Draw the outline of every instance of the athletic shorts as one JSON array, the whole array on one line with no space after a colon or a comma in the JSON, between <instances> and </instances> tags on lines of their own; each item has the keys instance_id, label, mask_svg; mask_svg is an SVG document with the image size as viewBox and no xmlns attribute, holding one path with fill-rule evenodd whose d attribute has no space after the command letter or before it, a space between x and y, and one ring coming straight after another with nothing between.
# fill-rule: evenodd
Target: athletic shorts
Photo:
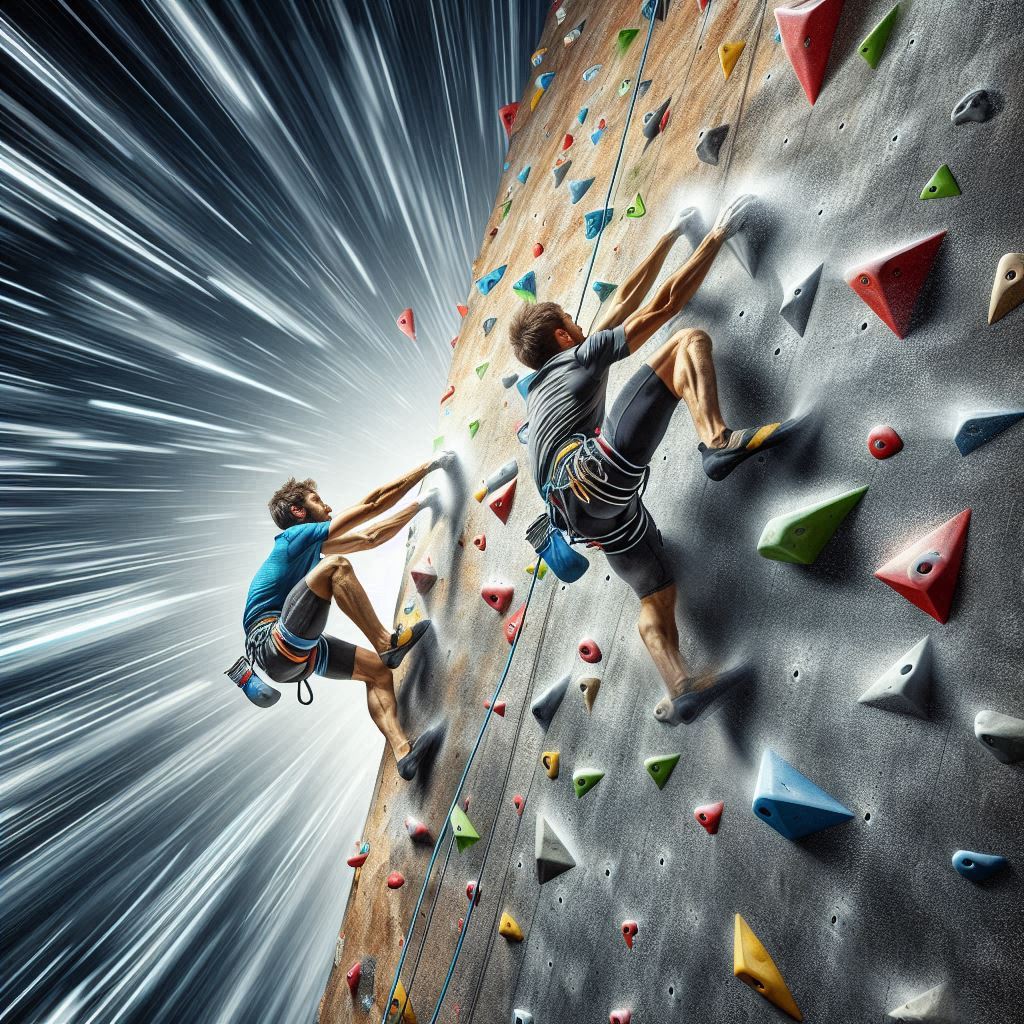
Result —
<instances>
[{"instance_id":1,"label":"athletic shorts","mask_svg":"<svg viewBox=\"0 0 1024 1024\"><path fill-rule=\"evenodd\" d=\"M272 681L280 683L298 682L314 674L328 678L351 679L354 668L356 647L352 644L324 633L331 602L315 594L303 578L294 586L286 598L281 616L271 628L261 630L251 650L251 657Z\"/></svg>"}]
</instances>

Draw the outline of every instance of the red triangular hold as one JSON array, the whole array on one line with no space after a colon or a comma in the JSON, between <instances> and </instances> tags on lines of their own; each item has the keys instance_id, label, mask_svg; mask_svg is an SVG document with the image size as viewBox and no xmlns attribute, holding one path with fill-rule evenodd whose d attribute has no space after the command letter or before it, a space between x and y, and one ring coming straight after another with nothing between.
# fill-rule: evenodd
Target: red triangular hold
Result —
<instances>
[{"instance_id":1,"label":"red triangular hold","mask_svg":"<svg viewBox=\"0 0 1024 1024\"><path fill-rule=\"evenodd\" d=\"M410 576L418 593L425 594L430 591L437 581L437 572L430 563L429 557L426 562L419 565L410 570Z\"/></svg>"},{"instance_id":2,"label":"red triangular hold","mask_svg":"<svg viewBox=\"0 0 1024 1024\"><path fill-rule=\"evenodd\" d=\"M899 338L905 338L908 333L912 314L920 293L933 265L936 254L947 231L943 230L892 251L848 272L847 283Z\"/></svg>"},{"instance_id":3,"label":"red triangular hold","mask_svg":"<svg viewBox=\"0 0 1024 1024\"><path fill-rule=\"evenodd\" d=\"M397 325L401 331L414 341L416 340L415 331L415 324L413 310L407 307L398 317L396 321Z\"/></svg>"},{"instance_id":4,"label":"red triangular hold","mask_svg":"<svg viewBox=\"0 0 1024 1024\"><path fill-rule=\"evenodd\" d=\"M430 845L433 843L433 838L428 828L423 822L408 816L404 823L407 831L412 841Z\"/></svg>"},{"instance_id":5,"label":"red triangular hold","mask_svg":"<svg viewBox=\"0 0 1024 1024\"><path fill-rule=\"evenodd\" d=\"M971 511L969 507L914 543L877 570L873 575L942 624L948 619L963 554Z\"/></svg>"},{"instance_id":6,"label":"red triangular hold","mask_svg":"<svg viewBox=\"0 0 1024 1024\"><path fill-rule=\"evenodd\" d=\"M825 75L836 29L846 0L798 0L788 6L782 6L774 9L782 44L810 103L815 104Z\"/></svg>"},{"instance_id":7,"label":"red triangular hold","mask_svg":"<svg viewBox=\"0 0 1024 1024\"><path fill-rule=\"evenodd\" d=\"M494 713L504 718L507 709L507 705L505 701L497 701L494 705ZM490 709L491 705L491 701L485 701L484 704L485 709Z\"/></svg>"},{"instance_id":8,"label":"red triangular hold","mask_svg":"<svg viewBox=\"0 0 1024 1024\"><path fill-rule=\"evenodd\" d=\"M493 493L488 504L491 509L502 523L507 523L514 501L517 480L513 478L508 484Z\"/></svg>"},{"instance_id":9,"label":"red triangular hold","mask_svg":"<svg viewBox=\"0 0 1024 1024\"><path fill-rule=\"evenodd\" d=\"M709 834L713 835L717 833L724 808L724 801L720 801L713 803L699 806L693 810L695 819Z\"/></svg>"},{"instance_id":10,"label":"red triangular hold","mask_svg":"<svg viewBox=\"0 0 1024 1024\"><path fill-rule=\"evenodd\" d=\"M509 644L513 644L521 628L526 608L525 602L508 621L505 626L505 635Z\"/></svg>"},{"instance_id":11,"label":"red triangular hold","mask_svg":"<svg viewBox=\"0 0 1024 1024\"><path fill-rule=\"evenodd\" d=\"M498 111L509 141L510 140L513 127L519 107L519 102L513 102L501 107Z\"/></svg>"},{"instance_id":12,"label":"red triangular hold","mask_svg":"<svg viewBox=\"0 0 1024 1024\"><path fill-rule=\"evenodd\" d=\"M354 995L356 994L361 976L361 964L358 960L350 968L346 974L346 981L351 994Z\"/></svg>"},{"instance_id":13,"label":"red triangular hold","mask_svg":"<svg viewBox=\"0 0 1024 1024\"><path fill-rule=\"evenodd\" d=\"M481 596L488 605L500 613L504 613L510 605L514 594L514 587L510 585L485 585L481 590Z\"/></svg>"},{"instance_id":14,"label":"red triangular hold","mask_svg":"<svg viewBox=\"0 0 1024 1024\"><path fill-rule=\"evenodd\" d=\"M469 313L468 307L462 304L457 304L457 310L462 318L465 318Z\"/></svg>"}]
</instances>

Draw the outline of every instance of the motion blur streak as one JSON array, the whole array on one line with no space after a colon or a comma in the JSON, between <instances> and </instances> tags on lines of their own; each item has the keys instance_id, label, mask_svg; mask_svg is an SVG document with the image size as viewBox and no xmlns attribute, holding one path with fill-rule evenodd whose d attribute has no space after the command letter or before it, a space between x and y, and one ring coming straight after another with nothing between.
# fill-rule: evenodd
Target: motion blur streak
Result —
<instances>
[{"instance_id":1,"label":"motion blur streak","mask_svg":"<svg viewBox=\"0 0 1024 1024\"><path fill-rule=\"evenodd\" d=\"M360 828L381 748L358 684L317 682L314 708L299 708L289 687L274 710L258 711L221 674L240 651L244 589L275 532L264 503L284 477L310 475L337 509L428 454L458 315L501 171L506 140L496 109L522 93L547 0L281 0L262 2L32 0L0 8L0 600L2 892L0 1022L311 1022L333 954L351 872L344 863ZM401 539L355 562L382 616L391 616L403 550ZM405 339L393 321L406 305L415 308L418 343Z\"/></svg>"}]
</instances>

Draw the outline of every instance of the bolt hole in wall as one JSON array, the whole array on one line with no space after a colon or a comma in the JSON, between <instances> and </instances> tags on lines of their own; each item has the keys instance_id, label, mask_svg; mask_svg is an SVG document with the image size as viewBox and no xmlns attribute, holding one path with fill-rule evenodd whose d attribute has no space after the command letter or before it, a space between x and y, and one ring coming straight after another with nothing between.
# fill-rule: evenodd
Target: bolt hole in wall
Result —
<instances>
[{"instance_id":1,"label":"bolt hole in wall","mask_svg":"<svg viewBox=\"0 0 1024 1024\"><path fill-rule=\"evenodd\" d=\"M866 331L868 327L868 323L866 321L861 323L860 330L862 331Z\"/></svg>"},{"instance_id":2,"label":"bolt hole in wall","mask_svg":"<svg viewBox=\"0 0 1024 1024\"><path fill-rule=\"evenodd\" d=\"M864 819L866 822L871 820L871 815L869 811L864 814Z\"/></svg>"},{"instance_id":3,"label":"bolt hole in wall","mask_svg":"<svg viewBox=\"0 0 1024 1024\"><path fill-rule=\"evenodd\" d=\"M831 922L834 926L837 922L837 916L833 915L831 918Z\"/></svg>"},{"instance_id":4,"label":"bolt hole in wall","mask_svg":"<svg viewBox=\"0 0 1024 1024\"><path fill-rule=\"evenodd\" d=\"M797 669L793 671L793 678L795 679L799 678L799 674L800 674L798 669Z\"/></svg>"},{"instance_id":5,"label":"bolt hole in wall","mask_svg":"<svg viewBox=\"0 0 1024 1024\"><path fill-rule=\"evenodd\" d=\"M674 996L674 986L669 985L668 989L668 993L670 996Z\"/></svg>"},{"instance_id":6,"label":"bolt hole in wall","mask_svg":"<svg viewBox=\"0 0 1024 1024\"><path fill-rule=\"evenodd\" d=\"M777 357L781 352L781 348L775 348L774 353Z\"/></svg>"}]
</instances>

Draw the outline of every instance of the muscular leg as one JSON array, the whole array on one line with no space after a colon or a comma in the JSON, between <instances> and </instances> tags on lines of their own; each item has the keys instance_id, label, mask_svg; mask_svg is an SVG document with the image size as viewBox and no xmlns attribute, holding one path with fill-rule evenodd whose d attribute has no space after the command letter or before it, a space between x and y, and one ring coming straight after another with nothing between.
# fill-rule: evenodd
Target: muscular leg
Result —
<instances>
[{"instance_id":1,"label":"muscular leg","mask_svg":"<svg viewBox=\"0 0 1024 1024\"><path fill-rule=\"evenodd\" d=\"M396 760L409 753L410 743L398 721L397 705L392 672L383 665L375 654L357 647L353 672L353 678L366 682L367 706L371 719L385 738Z\"/></svg>"},{"instance_id":2,"label":"muscular leg","mask_svg":"<svg viewBox=\"0 0 1024 1024\"><path fill-rule=\"evenodd\" d=\"M675 697L684 691L688 672L687 666L679 651L679 637L675 619L675 607L677 592L675 585L670 586L641 599L638 627L642 639L663 681L670 697Z\"/></svg>"},{"instance_id":3,"label":"muscular leg","mask_svg":"<svg viewBox=\"0 0 1024 1024\"><path fill-rule=\"evenodd\" d=\"M315 594L328 600L333 599L341 610L360 630L378 653L388 650L392 636L378 618L348 559L338 555L324 557L306 577L306 583Z\"/></svg>"}]
</instances>

